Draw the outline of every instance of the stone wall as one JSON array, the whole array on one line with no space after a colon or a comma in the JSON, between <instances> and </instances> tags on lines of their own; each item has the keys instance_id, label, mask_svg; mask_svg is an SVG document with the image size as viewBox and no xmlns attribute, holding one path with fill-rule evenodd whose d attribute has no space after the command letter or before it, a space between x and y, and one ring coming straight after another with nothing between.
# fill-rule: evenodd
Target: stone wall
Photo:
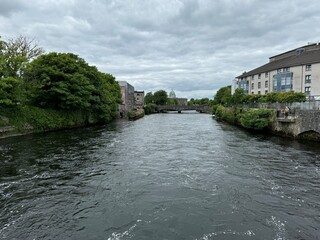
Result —
<instances>
[{"instance_id":1,"label":"stone wall","mask_svg":"<svg viewBox=\"0 0 320 240\"><path fill-rule=\"evenodd\" d=\"M320 110L296 110L294 114L285 119L281 117L279 118L275 117L272 126L272 131L273 131L282 135L289 136L299 139L303 139L318 140L320 139Z\"/></svg>"}]
</instances>

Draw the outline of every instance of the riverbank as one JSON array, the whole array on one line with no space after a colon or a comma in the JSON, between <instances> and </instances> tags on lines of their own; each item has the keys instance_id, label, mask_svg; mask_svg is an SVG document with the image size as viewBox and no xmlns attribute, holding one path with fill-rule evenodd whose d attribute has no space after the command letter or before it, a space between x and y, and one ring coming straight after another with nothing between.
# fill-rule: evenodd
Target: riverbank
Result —
<instances>
[{"instance_id":1,"label":"riverbank","mask_svg":"<svg viewBox=\"0 0 320 240\"><path fill-rule=\"evenodd\" d=\"M129 120L136 120L141 118L144 117L145 113L145 110L143 109L135 109L137 110L133 110L129 111L127 115Z\"/></svg>"},{"instance_id":2,"label":"riverbank","mask_svg":"<svg viewBox=\"0 0 320 240\"><path fill-rule=\"evenodd\" d=\"M230 107L219 106L216 110L215 115L216 118L234 125L237 125L250 130L259 131L266 131L272 134L289 138L313 141L320 142L320 110L296 110L287 117L283 116L278 116L277 110L273 109L267 109L263 108L257 109Z\"/></svg>"},{"instance_id":3,"label":"riverbank","mask_svg":"<svg viewBox=\"0 0 320 240\"><path fill-rule=\"evenodd\" d=\"M41 132L54 131L73 128L83 127L101 123L93 114L88 113L84 113L80 111L61 111L50 109L44 109L32 106L16 106L18 107L4 108L0 108L0 138L23 135L33 133ZM110 121L106 121L105 123Z\"/></svg>"}]
</instances>

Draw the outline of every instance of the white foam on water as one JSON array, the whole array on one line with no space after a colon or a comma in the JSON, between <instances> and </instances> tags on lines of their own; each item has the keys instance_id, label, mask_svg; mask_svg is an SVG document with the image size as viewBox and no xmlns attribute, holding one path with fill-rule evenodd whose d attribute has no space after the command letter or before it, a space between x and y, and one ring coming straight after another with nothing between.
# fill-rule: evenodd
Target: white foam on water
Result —
<instances>
[{"instance_id":1,"label":"white foam on water","mask_svg":"<svg viewBox=\"0 0 320 240\"><path fill-rule=\"evenodd\" d=\"M276 237L275 235L274 240L285 240L287 239L286 235L286 226L285 228L286 221L282 221L276 217L272 216L271 217L270 219L267 219L267 223L268 225L273 227L276 233Z\"/></svg>"},{"instance_id":2,"label":"white foam on water","mask_svg":"<svg viewBox=\"0 0 320 240\"><path fill-rule=\"evenodd\" d=\"M216 239L217 236L222 235L226 235L243 236L255 236L255 234L252 230L248 230L245 232L239 232L232 230L229 229L229 230L213 232L211 233L205 234L200 238L194 239L197 240L207 240Z\"/></svg>"},{"instance_id":3,"label":"white foam on water","mask_svg":"<svg viewBox=\"0 0 320 240\"><path fill-rule=\"evenodd\" d=\"M110 237L108 237L108 240L119 240L124 239L125 236L126 238L126 239L134 237L134 234L132 232L136 227L138 225L136 224L143 221L139 219L136 221L137 223L133 224L129 229L121 233L116 232L112 233Z\"/></svg>"}]
</instances>

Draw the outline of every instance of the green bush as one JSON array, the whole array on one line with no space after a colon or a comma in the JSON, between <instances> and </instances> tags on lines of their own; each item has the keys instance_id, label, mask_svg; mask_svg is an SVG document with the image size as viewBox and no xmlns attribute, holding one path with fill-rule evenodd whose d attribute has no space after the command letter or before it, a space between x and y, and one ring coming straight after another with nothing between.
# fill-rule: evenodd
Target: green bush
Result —
<instances>
[{"instance_id":1,"label":"green bush","mask_svg":"<svg viewBox=\"0 0 320 240\"><path fill-rule=\"evenodd\" d=\"M14 126L18 131L22 132L28 128L32 129L35 131L51 130L63 128L67 128L87 125L90 121L90 120L91 116L87 114L84 114L80 111L59 111L52 109L44 109L32 106L16 106L18 107L6 108L1 108L0 110L2 116L9 119L9 121L6 125ZM91 120L92 122L97 120Z\"/></svg>"},{"instance_id":2,"label":"green bush","mask_svg":"<svg viewBox=\"0 0 320 240\"><path fill-rule=\"evenodd\" d=\"M157 110L157 105L153 103L148 103L144 108L145 114L151 114L156 112Z\"/></svg>"},{"instance_id":3,"label":"green bush","mask_svg":"<svg viewBox=\"0 0 320 240\"><path fill-rule=\"evenodd\" d=\"M215 116L220 119L229 123L230 123L234 124L238 122L237 115L237 109L235 108L227 108L220 105L220 106L217 107L215 112Z\"/></svg>"},{"instance_id":4,"label":"green bush","mask_svg":"<svg viewBox=\"0 0 320 240\"><path fill-rule=\"evenodd\" d=\"M249 110L242 112L240 118L240 123L243 127L257 130L261 130L267 128L269 124L271 115L272 114L272 110L268 109L249 109Z\"/></svg>"}]
</instances>

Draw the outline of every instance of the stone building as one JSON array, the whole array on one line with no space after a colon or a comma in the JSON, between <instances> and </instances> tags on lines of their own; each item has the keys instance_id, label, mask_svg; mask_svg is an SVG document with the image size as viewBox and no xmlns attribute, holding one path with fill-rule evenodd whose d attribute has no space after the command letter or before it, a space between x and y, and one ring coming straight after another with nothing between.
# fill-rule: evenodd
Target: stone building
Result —
<instances>
[{"instance_id":1,"label":"stone building","mask_svg":"<svg viewBox=\"0 0 320 240\"><path fill-rule=\"evenodd\" d=\"M311 99L320 99L320 46L318 42L314 44L311 44L270 57L268 63L259 67L244 73L234 79L232 89L232 94L238 88L242 88L246 94L265 94L271 92L283 92L292 91L305 93Z\"/></svg>"},{"instance_id":2,"label":"stone building","mask_svg":"<svg viewBox=\"0 0 320 240\"><path fill-rule=\"evenodd\" d=\"M143 108L144 106L144 91L136 91L134 92L135 102L135 108Z\"/></svg>"},{"instance_id":3,"label":"stone building","mask_svg":"<svg viewBox=\"0 0 320 240\"><path fill-rule=\"evenodd\" d=\"M125 116L127 113L129 111L133 109L134 109L135 100L134 91L134 87L127 82L125 81L118 81L119 84L121 89L122 102L119 108L119 113L121 117Z\"/></svg>"}]
</instances>

